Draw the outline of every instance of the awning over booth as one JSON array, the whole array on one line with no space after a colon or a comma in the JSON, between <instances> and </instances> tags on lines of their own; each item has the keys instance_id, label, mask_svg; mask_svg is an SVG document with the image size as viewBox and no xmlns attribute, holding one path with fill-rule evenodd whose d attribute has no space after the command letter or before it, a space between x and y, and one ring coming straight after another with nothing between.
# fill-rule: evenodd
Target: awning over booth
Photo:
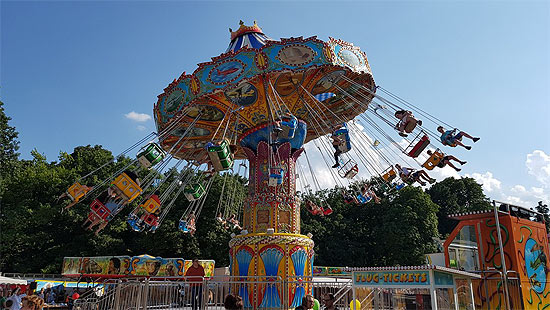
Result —
<instances>
[{"instance_id":1,"label":"awning over booth","mask_svg":"<svg viewBox=\"0 0 550 310\"><path fill-rule=\"evenodd\" d=\"M9 278L8 277L0 276L0 284L10 284L23 285L27 285L27 281L26 280Z\"/></svg>"}]
</instances>

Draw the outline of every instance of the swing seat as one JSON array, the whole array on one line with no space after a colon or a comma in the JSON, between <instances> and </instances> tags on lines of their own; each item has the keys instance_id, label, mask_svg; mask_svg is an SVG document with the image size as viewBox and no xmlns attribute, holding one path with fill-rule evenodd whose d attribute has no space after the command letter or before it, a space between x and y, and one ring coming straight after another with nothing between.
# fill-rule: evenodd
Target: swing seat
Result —
<instances>
[{"instance_id":1,"label":"swing seat","mask_svg":"<svg viewBox=\"0 0 550 310\"><path fill-rule=\"evenodd\" d=\"M343 178L346 178L351 179L357 175L359 170L356 162L350 159L350 160L343 165L338 171L339 176Z\"/></svg>"},{"instance_id":2,"label":"swing seat","mask_svg":"<svg viewBox=\"0 0 550 310\"><path fill-rule=\"evenodd\" d=\"M395 169L394 171L393 167L389 167L384 173L382 176L382 177L386 182L390 182L394 180L395 179L397 175Z\"/></svg>"},{"instance_id":3,"label":"swing seat","mask_svg":"<svg viewBox=\"0 0 550 310\"><path fill-rule=\"evenodd\" d=\"M82 197L86 195L89 190L89 189L83 186L78 182L76 182L72 185L71 185L67 191L67 194L72 201L78 202Z\"/></svg>"},{"instance_id":4,"label":"swing seat","mask_svg":"<svg viewBox=\"0 0 550 310\"><path fill-rule=\"evenodd\" d=\"M395 184L395 189L398 190L399 190L405 187L407 185L404 183L398 183L400 184Z\"/></svg>"},{"instance_id":5,"label":"swing seat","mask_svg":"<svg viewBox=\"0 0 550 310\"><path fill-rule=\"evenodd\" d=\"M143 192L140 186L125 173L124 172L118 176L112 183L123 195L125 199L129 202L133 201L136 198Z\"/></svg>"},{"instance_id":6,"label":"swing seat","mask_svg":"<svg viewBox=\"0 0 550 310\"><path fill-rule=\"evenodd\" d=\"M440 163L444 156L444 154L438 149L437 148L422 166L428 170L432 170Z\"/></svg>"},{"instance_id":7,"label":"swing seat","mask_svg":"<svg viewBox=\"0 0 550 310\"><path fill-rule=\"evenodd\" d=\"M369 196L365 196L361 194L360 194L358 195L357 196L357 200L358 200L360 204L365 204L371 200L373 198Z\"/></svg>"},{"instance_id":8,"label":"swing seat","mask_svg":"<svg viewBox=\"0 0 550 310\"><path fill-rule=\"evenodd\" d=\"M149 143L142 151L137 154L138 161L144 168L149 169L164 159L166 155L165 151L156 143Z\"/></svg>"},{"instance_id":9,"label":"swing seat","mask_svg":"<svg viewBox=\"0 0 550 310\"><path fill-rule=\"evenodd\" d=\"M418 157L423 150L430 144L430 141L427 135L422 132L421 132L411 143L407 148L408 152L407 153L410 157L414 158ZM420 139L419 137L421 133L423 135Z\"/></svg>"},{"instance_id":10,"label":"swing seat","mask_svg":"<svg viewBox=\"0 0 550 310\"><path fill-rule=\"evenodd\" d=\"M182 232L187 233L189 232L189 230L187 226L187 221L183 220L180 220L179 223L178 227Z\"/></svg>"},{"instance_id":11,"label":"swing seat","mask_svg":"<svg viewBox=\"0 0 550 310\"><path fill-rule=\"evenodd\" d=\"M404 130L405 133L411 133L415 128L417 124L417 120L414 118L409 118L405 125Z\"/></svg>"},{"instance_id":12,"label":"swing seat","mask_svg":"<svg viewBox=\"0 0 550 310\"><path fill-rule=\"evenodd\" d=\"M283 117L281 123L281 127L282 131L279 133L278 137L282 139L290 139L294 138L295 133L298 123L297 119L294 115L290 117Z\"/></svg>"},{"instance_id":13,"label":"swing seat","mask_svg":"<svg viewBox=\"0 0 550 310\"><path fill-rule=\"evenodd\" d=\"M344 199L345 203L349 204L356 203L358 202L356 197L354 196L345 196Z\"/></svg>"},{"instance_id":14,"label":"swing seat","mask_svg":"<svg viewBox=\"0 0 550 310\"><path fill-rule=\"evenodd\" d=\"M268 184L268 186L275 186L280 185L283 183L284 169L280 168L272 168L270 172Z\"/></svg>"},{"instance_id":15,"label":"swing seat","mask_svg":"<svg viewBox=\"0 0 550 310\"><path fill-rule=\"evenodd\" d=\"M229 142L226 138L220 144L216 144L209 142L206 146L207 151L210 159L215 170L216 171L222 171L230 169L233 165L234 159L229 147Z\"/></svg>"},{"instance_id":16,"label":"swing seat","mask_svg":"<svg viewBox=\"0 0 550 310\"><path fill-rule=\"evenodd\" d=\"M145 223L150 226L158 226L159 219L157 215L151 213L147 215L144 220Z\"/></svg>"},{"instance_id":17,"label":"swing seat","mask_svg":"<svg viewBox=\"0 0 550 310\"><path fill-rule=\"evenodd\" d=\"M160 205L161 205L160 201L157 195L153 195L146 201L142 204L139 206L149 213L154 213L158 210L160 209Z\"/></svg>"},{"instance_id":18,"label":"swing seat","mask_svg":"<svg viewBox=\"0 0 550 310\"><path fill-rule=\"evenodd\" d=\"M192 202L193 201L200 199L205 194L205 190L202 184L195 184L189 185L184 189L184 194L188 201Z\"/></svg>"},{"instance_id":19,"label":"swing seat","mask_svg":"<svg viewBox=\"0 0 550 310\"><path fill-rule=\"evenodd\" d=\"M327 216L333 213L333 209L331 207L327 207L327 208L323 210L323 215Z\"/></svg>"},{"instance_id":20,"label":"swing seat","mask_svg":"<svg viewBox=\"0 0 550 310\"><path fill-rule=\"evenodd\" d=\"M127 222L132 229L132 230L140 232L144 229L140 226L140 219L134 214L130 214L127 219Z\"/></svg>"},{"instance_id":21,"label":"swing seat","mask_svg":"<svg viewBox=\"0 0 550 310\"><path fill-rule=\"evenodd\" d=\"M95 216L105 220L111 213L111 211L102 203L97 199L96 199L91 203L90 208L91 208L90 212L90 216L93 213Z\"/></svg>"},{"instance_id":22,"label":"swing seat","mask_svg":"<svg viewBox=\"0 0 550 310\"><path fill-rule=\"evenodd\" d=\"M338 147L341 152L344 153L348 152L352 148L351 146L351 142L348 129L346 124L344 123L342 127L334 132L333 135L336 136L341 136L341 137L343 141Z\"/></svg>"}]
</instances>

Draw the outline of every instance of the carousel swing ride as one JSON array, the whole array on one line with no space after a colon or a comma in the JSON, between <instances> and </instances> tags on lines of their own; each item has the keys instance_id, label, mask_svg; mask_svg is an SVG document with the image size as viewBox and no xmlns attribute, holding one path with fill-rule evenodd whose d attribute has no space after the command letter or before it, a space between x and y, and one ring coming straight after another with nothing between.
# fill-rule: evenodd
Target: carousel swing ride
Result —
<instances>
[{"instance_id":1,"label":"carousel swing ride","mask_svg":"<svg viewBox=\"0 0 550 310\"><path fill-rule=\"evenodd\" d=\"M215 174L222 174L224 181L215 219L222 225L239 233L230 241L231 274L237 276L257 276L267 279L276 277L299 279L312 276L314 256L312 239L300 233L300 209L302 205L314 215L329 216L333 211L325 202L307 198L322 188L318 173L312 164L326 166L332 178L332 183L342 188L343 199L351 206L377 202L387 194L417 182L421 185L435 181L424 171L447 165L457 169L451 162L454 157L445 154L434 144L436 140L447 146L466 146L460 141L464 138L477 139L461 131L443 129L454 128L376 84L365 53L352 44L332 38L324 42L315 37L274 40L266 36L257 25L247 26L241 21L239 29L231 32L231 42L226 52L209 62L201 63L192 74L184 73L165 88L154 107L157 130L127 149L122 155L138 149L135 159L109 178L91 188L83 184L84 179L97 171L81 178L68 189L66 194L72 201L69 207L90 196L92 201L86 225L98 233L115 216L133 201L137 202L127 218L128 225L135 231L153 232L160 226L179 194L183 193L189 204L181 216L178 229L192 235L200 224L200 215ZM308 288L298 285L286 295L276 285L255 288L241 287L239 293L246 307L297 307ZM229 175L248 175L248 196L238 195L235 187L244 185L226 182ZM159 187L170 178L158 178L163 174L172 173L180 168L190 172L177 175L161 194ZM140 165L147 173L141 180L131 165ZM402 166L413 161L423 168L415 169ZM425 126L429 121L438 126L439 133ZM310 152L318 150L319 154L308 154L303 144L308 143ZM360 172L371 181L357 181Z\"/></svg>"}]
</instances>

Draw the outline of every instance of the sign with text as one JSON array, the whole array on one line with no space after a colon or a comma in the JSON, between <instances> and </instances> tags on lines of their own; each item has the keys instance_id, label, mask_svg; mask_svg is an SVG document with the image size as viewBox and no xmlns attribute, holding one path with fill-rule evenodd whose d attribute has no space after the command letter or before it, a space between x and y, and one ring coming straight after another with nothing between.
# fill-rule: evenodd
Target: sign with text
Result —
<instances>
[{"instance_id":1,"label":"sign with text","mask_svg":"<svg viewBox=\"0 0 550 310\"><path fill-rule=\"evenodd\" d=\"M353 280L355 285L360 286L368 286L372 287L381 286L411 286L424 287L430 285L429 271L423 270L408 270L406 271L380 271L358 272L353 272Z\"/></svg>"}]
</instances>

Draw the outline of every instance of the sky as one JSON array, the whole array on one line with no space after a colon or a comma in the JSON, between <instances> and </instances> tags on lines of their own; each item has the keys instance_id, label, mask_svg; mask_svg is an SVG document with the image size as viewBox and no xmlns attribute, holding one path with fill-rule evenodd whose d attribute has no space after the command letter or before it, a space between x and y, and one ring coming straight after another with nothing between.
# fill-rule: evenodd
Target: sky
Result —
<instances>
[{"instance_id":1,"label":"sky","mask_svg":"<svg viewBox=\"0 0 550 310\"><path fill-rule=\"evenodd\" d=\"M247 1L240 2L215 1L0 1L0 97L19 134L21 158L29 159L31 150L35 148L51 161L56 160L60 151L71 152L76 146L99 144L117 154L156 129L151 116L156 98L170 82L185 71L191 73L202 63L224 52L230 41L228 28L237 29L239 20L251 25L254 19L267 35L274 39L303 36L328 40L329 36L351 42L366 52L376 83L450 124L481 138L471 151L457 148L447 151L468 162L459 174L448 167L431 172L435 178L469 176L482 184L489 198L531 207L541 200L550 202L550 28L550 4L546 1ZM327 168L315 161L314 169L323 186L333 185Z\"/></svg>"}]
</instances>

